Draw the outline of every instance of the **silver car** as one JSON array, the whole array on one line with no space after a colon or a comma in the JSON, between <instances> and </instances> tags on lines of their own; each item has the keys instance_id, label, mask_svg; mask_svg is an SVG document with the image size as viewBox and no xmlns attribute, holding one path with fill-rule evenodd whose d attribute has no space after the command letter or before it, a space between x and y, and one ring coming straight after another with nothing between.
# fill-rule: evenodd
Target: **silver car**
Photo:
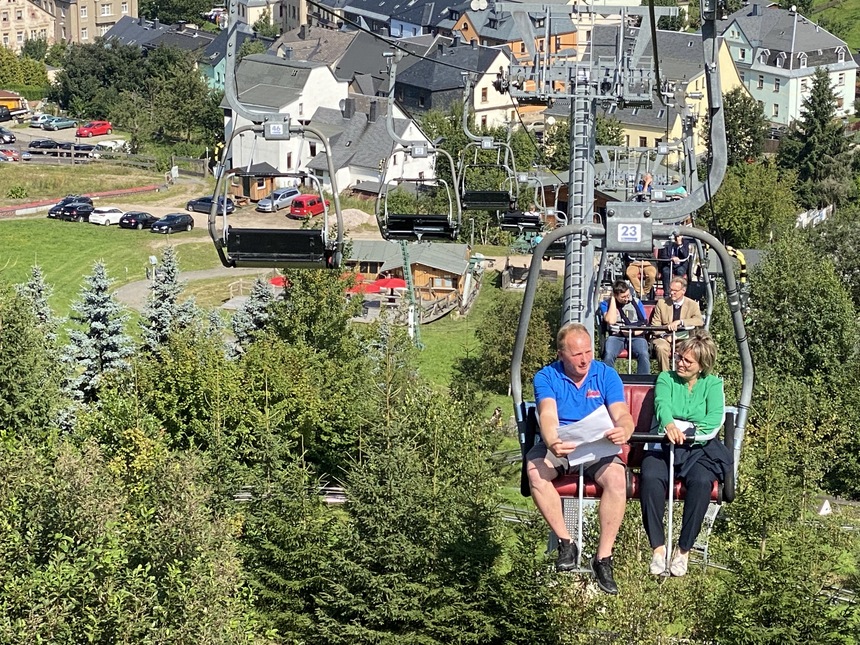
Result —
<instances>
[{"instance_id":1,"label":"silver car","mask_svg":"<svg viewBox=\"0 0 860 645\"><path fill-rule=\"evenodd\" d=\"M260 200L257 205L256 210L263 212L274 212L280 209L289 207L292 203L293 199L301 194L297 188L291 187L275 189L270 195Z\"/></svg>"}]
</instances>

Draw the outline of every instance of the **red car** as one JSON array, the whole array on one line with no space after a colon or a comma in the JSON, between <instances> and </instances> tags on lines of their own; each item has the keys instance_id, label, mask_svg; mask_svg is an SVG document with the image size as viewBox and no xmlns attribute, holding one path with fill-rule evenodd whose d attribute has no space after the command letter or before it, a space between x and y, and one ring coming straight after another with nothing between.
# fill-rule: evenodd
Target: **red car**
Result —
<instances>
[{"instance_id":1,"label":"red car","mask_svg":"<svg viewBox=\"0 0 860 645\"><path fill-rule=\"evenodd\" d=\"M288 216L291 218L307 218L322 214L329 205L328 199L323 204L323 200L320 196L312 194L303 194L294 198L291 204Z\"/></svg>"},{"instance_id":2,"label":"red car","mask_svg":"<svg viewBox=\"0 0 860 645\"><path fill-rule=\"evenodd\" d=\"M91 121L76 129L76 137L88 137L104 135L110 135L112 132L112 124L107 121Z\"/></svg>"},{"instance_id":3,"label":"red car","mask_svg":"<svg viewBox=\"0 0 860 645\"><path fill-rule=\"evenodd\" d=\"M18 151L14 149L8 148L2 148L0 151L0 157L3 157L3 160L8 161L20 161L20 155Z\"/></svg>"}]
</instances>

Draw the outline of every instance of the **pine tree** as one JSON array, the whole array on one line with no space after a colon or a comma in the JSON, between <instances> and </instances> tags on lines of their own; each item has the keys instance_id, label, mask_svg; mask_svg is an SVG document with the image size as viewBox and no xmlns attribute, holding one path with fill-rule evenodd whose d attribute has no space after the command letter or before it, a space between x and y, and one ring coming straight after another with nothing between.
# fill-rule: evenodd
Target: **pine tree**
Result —
<instances>
[{"instance_id":1,"label":"pine tree","mask_svg":"<svg viewBox=\"0 0 860 645\"><path fill-rule=\"evenodd\" d=\"M58 321L54 315L48 301L53 292L52 287L45 283L43 274L40 266L36 265L31 268L31 277L26 283L16 286L17 292L31 302L39 325L46 337L52 342L56 340Z\"/></svg>"},{"instance_id":2,"label":"pine tree","mask_svg":"<svg viewBox=\"0 0 860 645\"><path fill-rule=\"evenodd\" d=\"M153 354L165 345L169 336L173 331L188 327L197 318L197 310L192 300L180 304L178 300L184 285L178 280L179 272L178 258L173 247L167 246L164 251L161 264L156 277L151 284L146 306L142 314L141 326L145 349Z\"/></svg>"},{"instance_id":3,"label":"pine tree","mask_svg":"<svg viewBox=\"0 0 860 645\"><path fill-rule=\"evenodd\" d=\"M232 327L236 340L235 353L240 354L253 341L256 333L263 329L271 318L271 306L274 301L274 295L269 283L259 278L255 282L247 301L242 305L232 318Z\"/></svg>"},{"instance_id":4,"label":"pine tree","mask_svg":"<svg viewBox=\"0 0 860 645\"><path fill-rule=\"evenodd\" d=\"M128 317L109 292L111 281L102 262L94 264L93 273L85 278L85 287L81 290L79 300L72 305L74 313L70 319L79 326L69 331L69 342L65 349L63 359L70 371L67 377L66 387L77 401L90 402L96 400L103 381L109 375L125 372L129 367L129 359L133 353L131 340L122 329Z\"/></svg>"}]
</instances>

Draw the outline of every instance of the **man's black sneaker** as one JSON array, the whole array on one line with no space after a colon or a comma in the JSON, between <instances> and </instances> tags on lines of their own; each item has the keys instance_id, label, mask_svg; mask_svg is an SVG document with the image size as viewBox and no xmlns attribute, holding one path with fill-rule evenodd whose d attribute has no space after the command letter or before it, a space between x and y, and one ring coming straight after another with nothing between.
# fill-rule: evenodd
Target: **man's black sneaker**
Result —
<instances>
[{"instance_id":1,"label":"man's black sneaker","mask_svg":"<svg viewBox=\"0 0 860 645\"><path fill-rule=\"evenodd\" d=\"M599 588L604 592L608 594L614 595L618 594L618 589L613 577L612 566L612 560L611 556L599 560L595 554L591 562L591 567L596 579Z\"/></svg>"},{"instance_id":2,"label":"man's black sneaker","mask_svg":"<svg viewBox=\"0 0 860 645\"><path fill-rule=\"evenodd\" d=\"M577 545L571 540L563 540L559 539L558 544L558 553L556 565L556 571L561 572L571 571L577 567L578 563L578 552Z\"/></svg>"}]
</instances>

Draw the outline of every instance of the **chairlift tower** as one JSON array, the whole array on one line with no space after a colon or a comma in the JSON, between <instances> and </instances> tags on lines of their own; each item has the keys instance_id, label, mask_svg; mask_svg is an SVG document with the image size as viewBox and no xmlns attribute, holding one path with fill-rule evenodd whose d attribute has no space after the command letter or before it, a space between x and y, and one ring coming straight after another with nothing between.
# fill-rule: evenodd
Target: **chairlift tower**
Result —
<instances>
[{"instance_id":1,"label":"chairlift tower","mask_svg":"<svg viewBox=\"0 0 860 645\"><path fill-rule=\"evenodd\" d=\"M592 224L595 180L595 122L598 108L613 110L617 107L652 108L656 88L657 72L645 38L631 39L628 34L629 18L641 16L639 33L651 31L651 17L677 15L677 7L622 7L578 5L569 6L505 3L495 4L495 12L509 12L520 31L529 60L513 60L507 74L500 74L500 86L521 102L546 103L556 99L570 100L570 168L567 221L571 225L587 226ZM707 201L702 195L685 204L683 213L667 204L639 203L618 203L609 207L603 251L650 252L652 245L651 225L658 215L661 222L678 222ZM565 268L562 323L572 322L589 323L595 314L598 281L594 280L595 270L594 246L588 242L589 234L567 236L565 244ZM553 21L570 21L577 16L591 17L592 25L597 14L604 15L616 14L621 16L614 56L606 56L594 51L592 42L576 57L553 54L549 45L537 52L536 39L551 43ZM716 35L704 33L706 77L711 84L712 112L718 112L718 123L711 124L723 133L722 112L717 109L721 100L716 69ZM688 168L695 165L690 158L690 144L681 142L658 152L664 155L674 150L685 155ZM715 14L718 0L706 0L703 6L704 13ZM717 163L714 186L719 185L726 165ZM543 16L542 30L536 30L529 14Z\"/></svg>"}]
</instances>

